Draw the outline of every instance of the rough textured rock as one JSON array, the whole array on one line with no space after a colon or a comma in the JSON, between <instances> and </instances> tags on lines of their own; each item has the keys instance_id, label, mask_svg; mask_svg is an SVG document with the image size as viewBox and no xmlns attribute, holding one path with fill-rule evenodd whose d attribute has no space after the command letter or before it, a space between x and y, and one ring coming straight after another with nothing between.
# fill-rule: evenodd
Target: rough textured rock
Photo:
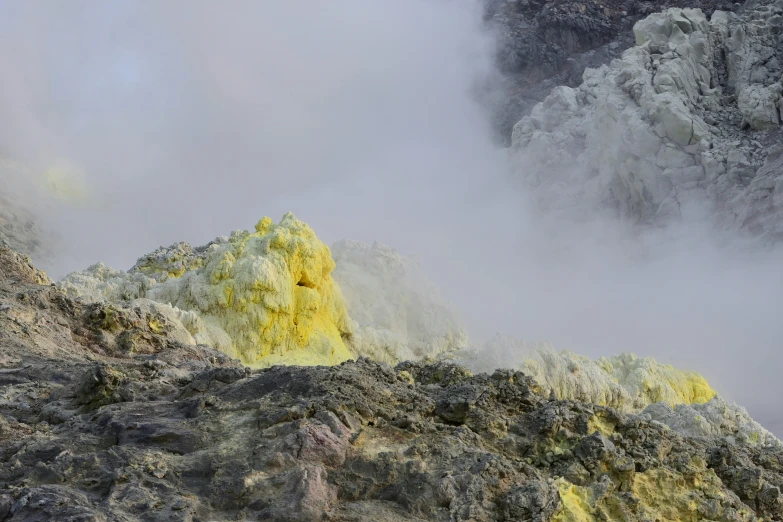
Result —
<instances>
[{"instance_id":1,"label":"rough textured rock","mask_svg":"<svg viewBox=\"0 0 783 522\"><path fill-rule=\"evenodd\" d=\"M642 415L629 415L605 406L551 397L535 380L521 371L503 370L477 375L453 364L402 363L393 367L362 359L330 367L281 366L252 370L205 346L189 346L170 339L167 320L138 308L121 308L103 303L85 304L70 298L18 254L0 247L0 507L0 520L335 520L439 521L562 520L778 520L783 518L783 452L779 447L704 433L680 433Z\"/></svg>"},{"instance_id":2,"label":"rough textured rock","mask_svg":"<svg viewBox=\"0 0 783 522\"><path fill-rule=\"evenodd\" d=\"M704 404L679 404L674 406L664 403L653 404L644 409L641 414L641 418L658 421L668 426L672 429L682 434L693 437L708 437L723 436L731 440L738 440L751 445L781 445L780 441L767 430L753 420L745 409L730 401L726 401L720 397L716 397Z\"/></svg>"},{"instance_id":3,"label":"rough textured rock","mask_svg":"<svg viewBox=\"0 0 783 522\"><path fill-rule=\"evenodd\" d=\"M106 302L163 316L171 326L170 334L185 344L206 344L250 364L266 366L273 364L335 364L360 355L391 364L410 359L447 358L466 348L468 340L455 312L413 262L381 244L367 245L353 241L339 241L331 250L319 242L310 228L288 215L277 228L267 221L255 234L240 231L198 249L181 242L141 257L129 272L115 270L98 263L81 272L71 274L58 284L69 296L89 303ZM305 299L313 293L319 294L311 303Z\"/></svg>"},{"instance_id":4,"label":"rough textured rock","mask_svg":"<svg viewBox=\"0 0 783 522\"><path fill-rule=\"evenodd\" d=\"M708 216L723 226L741 228L774 240L780 237L781 208L776 190L781 173L776 150L767 146L781 140L780 117L783 41L780 36L783 19L783 4L780 0L750 1L738 14L715 11L709 21L699 9L673 9L648 17L633 26L638 46L631 48L610 65L584 71L584 81L578 88L558 87L514 127L512 153L535 190L545 208L563 212L590 212L609 206L619 214L643 222L663 223L685 216L702 218Z\"/></svg>"},{"instance_id":5,"label":"rough textured rock","mask_svg":"<svg viewBox=\"0 0 783 522\"><path fill-rule=\"evenodd\" d=\"M700 375L675 369L650 359L626 354L594 361L567 351L557 352L550 346L531 346L512 338L497 338L477 349L470 346L454 312L440 297L434 286L420 274L415 264L385 246L343 241L334 245L335 279L343 287L353 319L349 319L351 335L345 337L345 346L351 350L345 360L361 356L392 365L407 360L450 360L487 373L509 363L537 380L544 395L605 406L660 422L691 437L707 436L740 439L749 444L779 444L776 438L752 420L743 408L718 396ZM208 256L213 244L231 243L231 239L221 239L208 246L194 249L183 242L142 257L130 272L114 271L100 264L68 277L60 285L66 294L90 305L92 321L102 326L101 339L110 352L140 350L140 342L158 342L143 332L128 333L127 325L145 324L153 333L164 333L169 341L188 346L206 345L238 358L229 333L196 310L185 310L169 304L156 290L170 281L179 281L190 273L209 268ZM91 374L85 385L90 393L97 386L98 401L114 400L115 395L94 383L122 382L124 377L104 368ZM266 366L279 362L327 364L342 362L315 354L305 347L300 358L260 358ZM231 237L246 237L248 233L240 232Z\"/></svg>"},{"instance_id":6,"label":"rough textured rock","mask_svg":"<svg viewBox=\"0 0 783 522\"><path fill-rule=\"evenodd\" d=\"M576 87L581 83L584 70L588 67L595 68L608 63L634 44L633 26L636 22L653 13L672 7L702 8L708 16L715 10L733 11L739 5L727 0L653 0L641 2L629 0L553 1L540 0L486 0L485 18L498 36L497 60L504 77L498 99L494 100L496 126L502 140L508 144L513 125L524 116L556 86Z\"/></svg>"},{"instance_id":7,"label":"rough textured rock","mask_svg":"<svg viewBox=\"0 0 783 522\"><path fill-rule=\"evenodd\" d=\"M370 246L359 242L346 240L336 243L331 249L336 265L333 275L344 295L353 324L351 343L355 351L374 360L395 364L403 360L449 356L467 347L467 336L456 313L440 295L439 291L421 272L417 265L386 246L376 243Z\"/></svg>"}]
</instances>

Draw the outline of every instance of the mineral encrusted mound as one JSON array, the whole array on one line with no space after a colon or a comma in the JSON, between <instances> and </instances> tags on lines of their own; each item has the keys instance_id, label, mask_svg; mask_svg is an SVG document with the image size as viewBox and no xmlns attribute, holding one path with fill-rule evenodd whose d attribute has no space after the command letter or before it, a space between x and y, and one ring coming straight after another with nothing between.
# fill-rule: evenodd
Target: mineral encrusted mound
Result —
<instances>
[{"instance_id":1,"label":"mineral encrusted mound","mask_svg":"<svg viewBox=\"0 0 783 522\"><path fill-rule=\"evenodd\" d=\"M267 217L258 222L254 232L236 231L229 237L220 238L196 250L183 242L142 257L129 272L116 271L99 264L85 271L67 276L60 285L68 295L90 302L104 301L142 307L167 316L170 322L179 323L191 337L190 344L208 344L249 365L294 364L337 364L353 357L342 338L351 334L351 326L340 290L330 276L335 267L329 248L318 239L312 229L289 213L276 225Z\"/></svg>"},{"instance_id":2,"label":"mineral encrusted mound","mask_svg":"<svg viewBox=\"0 0 783 522\"><path fill-rule=\"evenodd\" d=\"M120 306L138 307L165 316L176 328L176 337L187 344L207 344L250 365L295 364L336 364L360 355L391 364L414 359L451 357L467 347L467 337L457 315L413 261L380 244L369 245L344 239L330 249L318 240L312 229L289 214L276 226L266 217L253 233L240 231L199 248L181 242L145 255L128 272L116 270L99 263L83 271L68 275L58 284L70 296L88 302L108 302Z\"/></svg>"},{"instance_id":3,"label":"mineral encrusted mound","mask_svg":"<svg viewBox=\"0 0 783 522\"><path fill-rule=\"evenodd\" d=\"M477 349L469 344L458 317L414 263L385 246L341 240L333 248L336 269L328 248L317 240L311 230L289 214L277 227L264 218L255 233L240 231L198 249L182 242L141 257L130 272L113 270L99 264L67 277L59 286L68 295L86 303L107 305L94 319L104 326L101 338L110 351L135 350L146 334L130 335L121 326L147 321L147 328L185 346L208 345L254 367L281 364L333 365L361 356L391 365L410 360L453 360L485 373L508 364L534 377L544 395L608 407L649 420L654 420L695 437L724 437L754 445L778 445L779 441L751 418L743 408L716 395L702 376L630 354L592 360L567 351L557 352L550 345L528 345L516 339L498 337ZM317 281L313 288L329 296L314 313L312 341L296 343L298 330L304 323L295 304L298 297L292 281ZM302 261L295 256L321 256L315 263ZM281 335L269 341L266 324ZM302 238L309 239L316 248L302 247ZM280 314L261 313L276 305ZM248 267L277 267L251 271ZM342 291L346 297L347 309L342 304ZM268 281L287 281L275 286ZM322 274L322 281L311 274Z\"/></svg>"},{"instance_id":4,"label":"mineral encrusted mound","mask_svg":"<svg viewBox=\"0 0 783 522\"><path fill-rule=\"evenodd\" d=\"M162 315L138 307L122 308L105 302L87 303L71 299L20 255L0 247L0 515L0 520L133 520L444 521L577 520L746 521L783 519L783 451L779 446L750 442L711 432L677 431L653 419L658 413L632 414L589 402L557 399L523 371L501 370L475 375L457 364L409 362L392 367L363 358L330 367L279 366L252 370L203 345L190 346L171 338L172 324Z\"/></svg>"},{"instance_id":5,"label":"mineral encrusted mound","mask_svg":"<svg viewBox=\"0 0 783 522\"><path fill-rule=\"evenodd\" d=\"M587 212L608 206L638 221L664 223L684 216L717 218L721 224L773 239L782 237L783 172L780 168L779 151L770 145L781 143L781 118L783 83L783 0L761 0L748 3L736 14L716 10L709 20L699 9L673 9L647 17L633 27L637 44L609 65L586 70L578 88L558 87L514 127L512 153L519 162L519 173L530 182L546 208L563 211L577 207Z\"/></svg>"},{"instance_id":6,"label":"mineral encrusted mound","mask_svg":"<svg viewBox=\"0 0 783 522\"><path fill-rule=\"evenodd\" d=\"M352 345L356 352L378 361L394 364L401 361L425 358L447 357L465 349L469 342L458 315L447 301L440 296L440 292L421 272L420 268L411 260L402 256L394 250L378 243L370 245L355 241L344 240L333 245L331 249L336 265L333 277L339 284L347 304L353 327Z\"/></svg>"}]
</instances>

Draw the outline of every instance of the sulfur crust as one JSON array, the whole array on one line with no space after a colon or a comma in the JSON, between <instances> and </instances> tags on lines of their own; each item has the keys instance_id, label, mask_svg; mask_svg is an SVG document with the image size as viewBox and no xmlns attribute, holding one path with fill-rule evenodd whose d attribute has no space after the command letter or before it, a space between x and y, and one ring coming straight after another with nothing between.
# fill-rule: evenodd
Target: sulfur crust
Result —
<instances>
[{"instance_id":1,"label":"sulfur crust","mask_svg":"<svg viewBox=\"0 0 783 522\"><path fill-rule=\"evenodd\" d=\"M588 431L591 433L597 431L607 437L613 433L615 428L615 425L607 419L603 413L599 413L591 417L588 422Z\"/></svg>"},{"instance_id":2,"label":"sulfur crust","mask_svg":"<svg viewBox=\"0 0 783 522\"><path fill-rule=\"evenodd\" d=\"M712 470L706 468L706 463L694 458L686 475L664 468L653 468L641 473L635 473L630 483L630 493L634 498L633 505L627 504L625 500L610 489L602 492L594 485L590 487L583 487L573 484L562 478L558 478L555 482L562 505L551 519L555 522L592 522L598 520L657 520L663 522L696 522L705 519L700 512L700 506L710 499L716 499L719 503L716 509L723 511L724 496L721 491L721 482ZM750 520L754 518L748 509L737 512L741 520Z\"/></svg>"},{"instance_id":3,"label":"sulfur crust","mask_svg":"<svg viewBox=\"0 0 783 522\"><path fill-rule=\"evenodd\" d=\"M329 248L317 239L312 229L288 213L277 226L267 217L259 221L254 232L235 233L228 241L211 245L200 261L193 261L174 272L167 270L169 278L149 290L147 297L151 300L170 304L178 309L195 311L205 320L225 331L231 341L231 347L220 347L249 366L262 367L273 364L334 365L353 357L341 338L350 333L347 311L339 289L330 276L334 266ZM147 265L147 272L154 272L156 267Z\"/></svg>"},{"instance_id":4,"label":"sulfur crust","mask_svg":"<svg viewBox=\"0 0 783 522\"><path fill-rule=\"evenodd\" d=\"M590 493L588 489L570 483L563 479L559 479L556 483L562 504L561 509L557 512L553 518L553 522L592 522L596 520L592 513L591 503L589 499Z\"/></svg>"},{"instance_id":5,"label":"sulfur crust","mask_svg":"<svg viewBox=\"0 0 783 522\"><path fill-rule=\"evenodd\" d=\"M522 363L522 368L559 399L578 400L616 408L625 412L637 412L652 404L663 403L672 406L683 404L705 404L717 395L702 376L696 373L681 371L669 365L660 364L650 357L639 357L627 354L594 360L566 351L558 352L544 347L529 353Z\"/></svg>"},{"instance_id":6,"label":"sulfur crust","mask_svg":"<svg viewBox=\"0 0 783 522\"><path fill-rule=\"evenodd\" d=\"M650 403L663 402L671 406L679 404L703 404L714 398L716 393L709 385L704 377L697 373L678 370L672 366L658 363L653 359L648 357L640 357L630 354L624 354L609 358L600 358L597 363L618 382L625 383L636 389L637 393L642 396Z\"/></svg>"}]
</instances>

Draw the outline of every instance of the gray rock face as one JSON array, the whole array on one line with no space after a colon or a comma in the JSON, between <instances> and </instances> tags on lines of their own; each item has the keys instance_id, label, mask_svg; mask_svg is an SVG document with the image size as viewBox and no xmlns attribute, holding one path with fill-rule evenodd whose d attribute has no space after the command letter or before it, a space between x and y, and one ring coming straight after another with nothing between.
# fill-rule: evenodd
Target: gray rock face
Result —
<instances>
[{"instance_id":1,"label":"gray rock face","mask_svg":"<svg viewBox=\"0 0 783 522\"><path fill-rule=\"evenodd\" d=\"M86 305L70 299L22 256L0 247L0 520L151 520L432 521L571 520L576 516L628 520L776 520L783 517L783 451L776 445L752 444L706 433L682 435L651 419L588 403L552 399L530 377L519 371L501 370L475 376L460 366L449 364L402 363L393 367L362 359L331 367L277 367L251 371L207 347L186 345L173 338L165 317L142 307L126 308L99 303Z\"/></svg>"},{"instance_id":2,"label":"gray rock face","mask_svg":"<svg viewBox=\"0 0 783 522\"><path fill-rule=\"evenodd\" d=\"M577 89L558 87L514 127L512 150L522 172L536 172L527 178L549 208L562 209L611 207L621 214L638 221L663 223L684 216L708 217L722 226L744 229L773 239L779 236L780 209L775 191L781 174L776 149L770 145L781 142L780 118L783 41L778 23L783 15L783 4L778 0L751 2L737 14L716 11L709 21L700 10L674 9L645 18L633 27L638 45L608 66L585 70L584 81Z\"/></svg>"},{"instance_id":3,"label":"gray rock face","mask_svg":"<svg viewBox=\"0 0 783 522\"><path fill-rule=\"evenodd\" d=\"M496 127L502 140L509 142L513 125L522 117L528 114L535 104L544 99L552 88L559 85L575 87L581 83L584 70L588 67L596 68L608 63L634 44L633 25L641 19L653 13L672 7L702 8L708 16L715 10L732 11L739 5L727 0L655 0L643 2L624 0L596 0L588 2L532 0L487 0L485 16L499 37L497 59L505 80L494 103Z\"/></svg>"}]
</instances>

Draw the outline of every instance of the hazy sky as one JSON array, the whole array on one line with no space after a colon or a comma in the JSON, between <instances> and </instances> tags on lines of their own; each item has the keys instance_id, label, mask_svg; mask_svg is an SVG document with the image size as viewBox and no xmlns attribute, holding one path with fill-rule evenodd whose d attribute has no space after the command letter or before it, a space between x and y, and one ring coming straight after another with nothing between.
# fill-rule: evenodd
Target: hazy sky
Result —
<instances>
[{"instance_id":1,"label":"hazy sky","mask_svg":"<svg viewBox=\"0 0 783 522\"><path fill-rule=\"evenodd\" d=\"M21 1L0 3L0 67L4 70L0 108L0 151L39 172L63 161L82 171L93 198L79 207L38 198L39 212L60 237L61 253L51 271L57 277L100 260L119 268L129 268L141 254L182 239L199 245L238 228L250 229L265 214L277 220L289 209L310 224L326 243L345 238L383 242L419 259L423 269L461 309L471 334L479 340L499 331L533 340L549 339L557 346L593 356L630 351L703 372L718 390L746 405L762 421L783 433L775 413L783 383L776 374L781 360L783 277L776 254L714 246L704 232L687 229L640 236L604 221L583 224L546 222L531 213L525 192L510 182L504 154L491 143L489 120L472 93L492 75L493 39L482 30L479 5L469 0L340 0L324 2L192 1Z\"/></svg>"}]
</instances>

